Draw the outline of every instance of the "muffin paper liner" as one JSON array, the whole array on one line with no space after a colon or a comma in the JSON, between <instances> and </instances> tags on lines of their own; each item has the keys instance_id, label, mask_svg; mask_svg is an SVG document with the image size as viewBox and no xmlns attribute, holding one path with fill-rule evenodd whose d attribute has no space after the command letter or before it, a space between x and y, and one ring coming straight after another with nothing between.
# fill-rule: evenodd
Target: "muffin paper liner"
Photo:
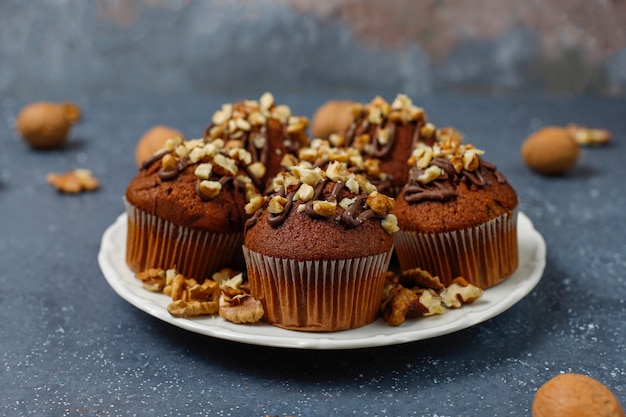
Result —
<instances>
[{"instance_id":1,"label":"muffin paper liner","mask_svg":"<svg viewBox=\"0 0 626 417\"><path fill-rule=\"evenodd\" d=\"M362 258L331 260L311 260L303 261L267 256L247 249L244 245L243 249L252 296L260 300L265 308L264 320L273 325L291 330L314 331L335 331L356 328L370 323L376 319L380 308L385 277L392 251Z\"/></svg>"},{"instance_id":2,"label":"muffin paper liner","mask_svg":"<svg viewBox=\"0 0 626 417\"><path fill-rule=\"evenodd\" d=\"M517 221L518 210L497 217L486 223L475 227L448 232L434 233L423 233L399 230L393 237L400 266L403 271L418 267L440 277L444 285L449 285L454 278L461 276L473 284L485 289L504 281L517 269L518 262Z\"/></svg>"},{"instance_id":3,"label":"muffin paper liner","mask_svg":"<svg viewBox=\"0 0 626 417\"><path fill-rule=\"evenodd\" d=\"M202 280L206 278L210 278L213 273L224 267L230 267L236 270L236 266L243 267L243 261L241 247L243 240L243 233L227 234L196 230L174 224L138 209L124 199L128 219L126 249L126 263L133 272L139 272L152 268L175 269L187 277Z\"/></svg>"}]
</instances>

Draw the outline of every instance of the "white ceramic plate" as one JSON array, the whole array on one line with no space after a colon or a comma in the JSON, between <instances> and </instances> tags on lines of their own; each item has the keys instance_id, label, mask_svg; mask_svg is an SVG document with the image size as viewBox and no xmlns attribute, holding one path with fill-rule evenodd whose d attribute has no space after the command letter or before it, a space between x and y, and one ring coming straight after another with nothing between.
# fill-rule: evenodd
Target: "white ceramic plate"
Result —
<instances>
[{"instance_id":1,"label":"white ceramic plate","mask_svg":"<svg viewBox=\"0 0 626 417\"><path fill-rule=\"evenodd\" d=\"M261 323L250 325L233 324L217 316L184 319L171 316L166 309L171 299L166 295L147 291L125 263L126 227L126 215L122 213L103 235L98 260L105 278L117 294L134 306L159 319L189 331L218 338L250 344L288 348L317 349L353 349L397 344L426 339L458 331L480 323L502 313L526 296L540 281L545 266L546 248L543 238L534 228L530 220L520 211L518 221L518 235L520 260L518 269L512 276L502 283L485 291L482 297L474 303L455 310L448 309L444 315L407 320L402 326L390 327L381 318L369 325L351 330L328 333L310 333L287 330Z\"/></svg>"}]
</instances>

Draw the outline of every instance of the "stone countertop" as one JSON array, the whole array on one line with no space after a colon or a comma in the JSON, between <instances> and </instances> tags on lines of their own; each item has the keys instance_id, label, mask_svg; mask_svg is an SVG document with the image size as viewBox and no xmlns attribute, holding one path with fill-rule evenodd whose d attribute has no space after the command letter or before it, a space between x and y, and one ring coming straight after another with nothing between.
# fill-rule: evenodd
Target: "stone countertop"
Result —
<instances>
[{"instance_id":1,"label":"stone countertop","mask_svg":"<svg viewBox=\"0 0 626 417\"><path fill-rule=\"evenodd\" d=\"M622 404L626 404L626 175L626 101L613 99L536 97L422 97L413 101L425 108L430 120L438 126L454 125L506 174L520 196L520 205L547 243L547 265L541 281L528 296L499 316L465 330L432 339L387 347L325 351L272 348L237 343L191 333L155 319L124 301L107 284L96 261L103 232L123 210L122 194L135 173L134 148L140 134L157 123L181 129L189 138L200 136L213 111L223 103L244 97L167 97L77 99L85 114L63 149L44 152L31 150L12 130L16 115L27 101L4 97L0 102L0 357L0 415L72 415L95 416L157 415L275 416L528 416L536 390L546 381L561 372L584 372L607 385ZM608 146L582 149L577 166L563 177L537 176L523 165L518 152L527 134L544 125L565 125L570 122L609 129L615 137ZM46 174L88 167L101 182L100 190L79 195L62 195L46 183ZM301 96L276 94L277 101L290 105L294 113L310 116L329 95ZM367 102L374 94L349 97Z\"/></svg>"}]
</instances>

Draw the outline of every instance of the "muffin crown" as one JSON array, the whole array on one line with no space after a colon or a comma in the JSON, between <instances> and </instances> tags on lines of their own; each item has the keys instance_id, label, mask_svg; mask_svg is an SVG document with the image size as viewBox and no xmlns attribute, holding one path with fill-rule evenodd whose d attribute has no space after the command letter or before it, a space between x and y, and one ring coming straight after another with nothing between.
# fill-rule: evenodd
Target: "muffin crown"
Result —
<instances>
[{"instance_id":1,"label":"muffin crown","mask_svg":"<svg viewBox=\"0 0 626 417\"><path fill-rule=\"evenodd\" d=\"M306 132L309 122L307 117L293 115L289 106L282 104L276 104L272 93L266 92L257 100L245 100L234 103L226 103L212 115L211 123L206 127L203 137L205 141L210 142L217 140L222 140L227 148L240 148L245 150L250 154L251 163L266 171L263 176L265 180L274 176L281 165L288 165L290 159L300 148L309 144L309 138Z\"/></svg>"},{"instance_id":2,"label":"muffin crown","mask_svg":"<svg viewBox=\"0 0 626 417\"><path fill-rule=\"evenodd\" d=\"M346 162L335 161L327 162L324 168L303 161L276 176L272 182L273 194L268 197L266 205L247 222L247 229L256 223L264 210L268 211L266 218L269 225L275 228L279 227L292 212L306 213L311 218L337 222L348 228L356 227L371 219L378 219L385 230L390 234L398 230L395 216L388 213L394 208L394 199L378 192L377 188L365 176L350 171Z\"/></svg>"},{"instance_id":3,"label":"muffin crown","mask_svg":"<svg viewBox=\"0 0 626 417\"><path fill-rule=\"evenodd\" d=\"M396 131L397 125L412 124L416 126L413 132L412 143L428 142L434 133L434 126L428 122L424 109L413 104L411 99L406 94L398 94L391 104L378 95L372 101L366 104L356 104L352 109L353 121L345 133L344 137L346 145L355 147L367 155L378 158L389 158L397 138Z\"/></svg>"},{"instance_id":4,"label":"muffin crown","mask_svg":"<svg viewBox=\"0 0 626 417\"><path fill-rule=\"evenodd\" d=\"M246 203L245 210L247 214L252 214L260 205L262 197L259 191L261 173L255 172L255 167L251 161L251 156L246 150L235 148L227 149L223 140L216 140L209 142L199 139L185 141L180 138L173 138L166 141L164 149L142 163L141 170L150 169L155 163L159 163L157 174L160 179L165 182L174 180L186 169L192 169L196 178L195 191L202 200L207 201L216 198L228 184L243 195Z\"/></svg>"},{"instance_id":5,"label":"muffin crown","mask_svg":"<svg viewBox=\"0 0 626 417\"><path fill-rule=\"evenodd\" d=\"M461 135L451 128L443 130L438 128L435 142L431 145L423 143L417 143L414 147L411 157L407 161L410 167L408 182L404 189L404 199L408 202L413 203L427 200L436 201L446 201L457 197L456 187L462 181L479 188L492 184L494 179L500 184L507 183L506 177L499 171L495 165L482 159L484 152L470 144L463 144Z\"/></svg>"}]
</instances>

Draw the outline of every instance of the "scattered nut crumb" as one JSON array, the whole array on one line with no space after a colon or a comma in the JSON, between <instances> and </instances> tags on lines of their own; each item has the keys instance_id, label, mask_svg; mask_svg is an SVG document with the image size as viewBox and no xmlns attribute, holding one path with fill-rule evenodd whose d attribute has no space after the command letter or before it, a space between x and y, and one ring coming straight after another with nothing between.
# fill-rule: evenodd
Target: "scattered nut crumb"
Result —
<instances>
[{"instance_id":1,"label":"scattered nut crumb","mask_svg":"<svg viewBox=\"0 0 626 417\"><path fill-rule=\"evenodd\" d=\"M64 173L50 173L47 177L47 182L56 188L61 192L71 194L75 194L83 192L96 190L100 185L99 181L93 177L91 171L84 169L75 169Z\"/></svg>"},{"instance_id":2,"label":"scattered nut crumb","mask_svg":"<svg viewBox=\"0 0 626 417\"><path fill-rule=\"evenodd\" d=\"M258 322L264 316L264 310L262 304L250 295L248 285L243 283L242 274L228 268L223 269L213 274L212 279L207 279L200 283L179 273L174 269L151 268L145 271L139 272L135 275L148 291L161 292L170 297L172 301L166 308L173 317L186 318L218 314L225 319L237 324Z\"/></svg>"},{"instance_id":3,"label":"scattered nut crumb","mask_svg":"<svg viewBox=\"0 0 626 417\"><path fill-rule=\"evenodd\" d=\"M446 313L446 308L458 308L465 304L473 302L483 294L483 290L471 284L462 277L457 277L447 288L442 284L440 279L426 271L417 268L404 272L398 277L392 272L387 272L386 281L383 293L383 302L381 306L381 312L385 321L392 326L399 326L408 319L442 314Z\"/></svg>"},{"instance_id":4,"label":"scattered nut crumb","mask_svg":"<svg viewBox=\"0 0 626 417\"><path fill-rule=\"evenodd\" d=\"M611 132L605 129L591 128L580 126L571 122L566 128L567 131L578 145L583 146L594 146L603 145L609 142L612 138Z\"/></svg>"}]
</instances>

